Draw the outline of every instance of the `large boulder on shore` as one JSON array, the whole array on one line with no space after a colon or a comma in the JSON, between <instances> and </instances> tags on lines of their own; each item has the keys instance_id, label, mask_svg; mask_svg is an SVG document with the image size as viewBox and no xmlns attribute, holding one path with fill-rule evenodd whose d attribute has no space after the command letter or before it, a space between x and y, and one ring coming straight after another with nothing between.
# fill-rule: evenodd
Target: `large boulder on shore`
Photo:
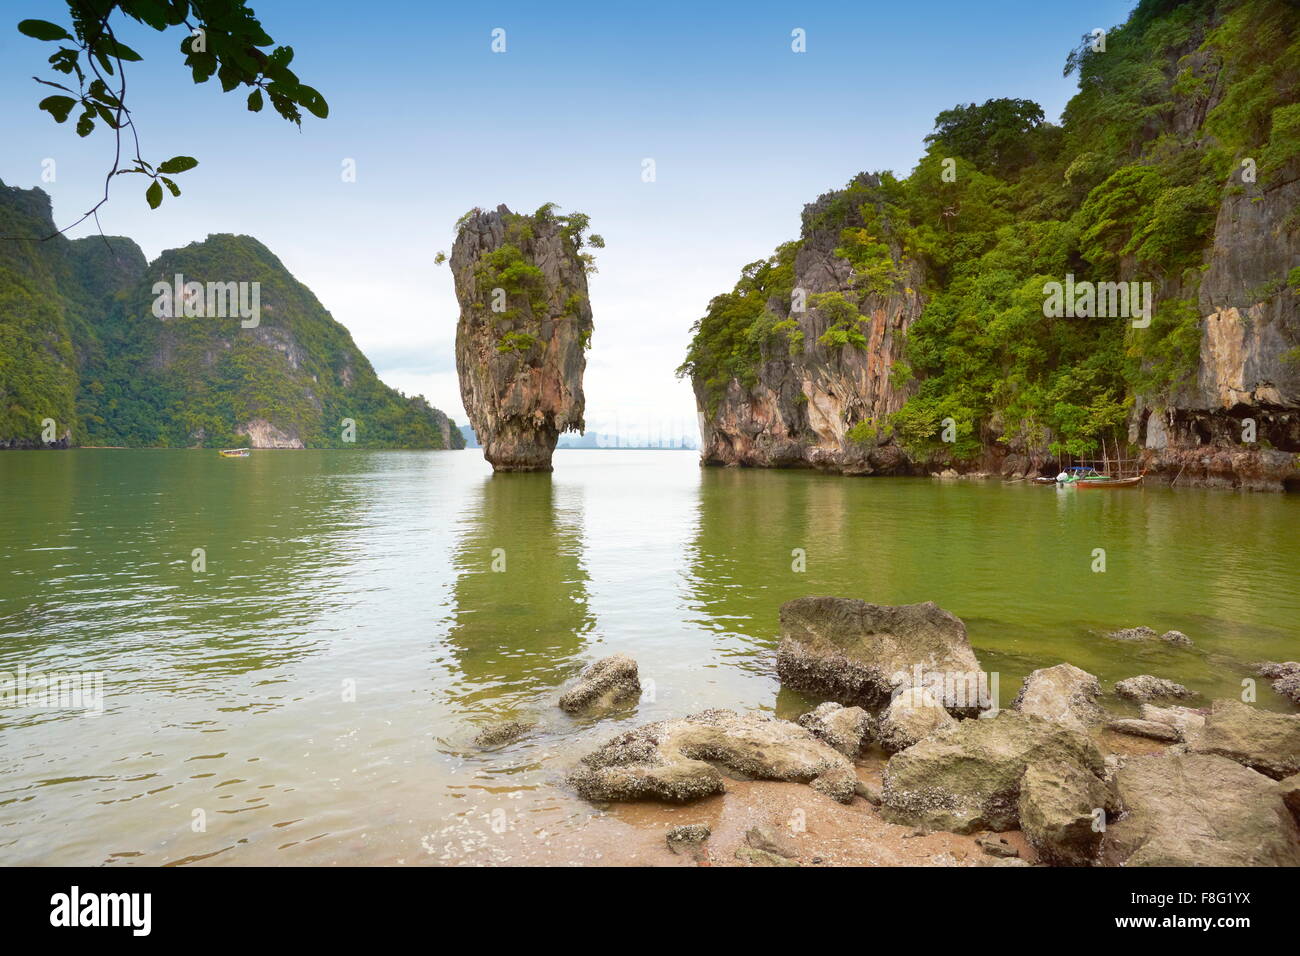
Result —
<instances>
[{"instance_id":1,"label":"large boulder on shore","mask_svg":"<svg viewBox=\"0 0 1300 956\"><path fill-rule=\"evenodd\" d=\"M1054 721L1079 732L1087 732L1090 728L1103 722L1107 716L1095 700L1102 693L1098 677L1068 663L1062 663L1052 667L1035 670L1026 677L1017 696L1010 706L1014 710Z\"/></svg>"},{"instance_id":2,"label":"large boulder on shore","mask_svg":"<svg viewBox=\"0 0 1300 956\"><path fill-rule=\"evenodd\" d=\"M634 701L639 698L641 691L637 661L626 655L615 654L596 661L583 670L574 686L564 693L559 700L559 706L567 713L575 715L599 713Z\"/></svg>"},{"instance_id":3,"label":"large boulder on shore","mask_svg":"<svg viewBox=\"0 0 1300 956\"><path fill-rule=\"evenodd\" d=\"M1020 828L1042 862L1058 866L1088 866L1094 862L1102 842L1106 809L1113 801L1108 784L1089 769L1078 763L1034 763L1027 766L1021 781L1018 807Z\"/></svg>"},{"instance_id":4,"label":"large boulder on shore","mask_svg":"<svg viewBox=\"0 0 1300 956\"><path fill-rule=\"evenodd\" d=\"M983 829L999 831L1016 828L1019 820L1019 804L1022 778L1030 765L1076 767L1102 781L1105 769L1103 759L1093 743L1081 733L1036 716L1003 709L993 718L964 720L925 739L891 758L883 774L883 799L887 819L965 834Z\"/></svg>"},{"instance_id":5,"label":"large boulder on shore","mask_svg":"<svg viewBox=\"0 0 1300 956\"><path fill-rule=\"evenodd\" d=\"M1278 780L1300 771L1300 716L1274 713L1231 699L1218 699L1213 702L1204 727L1189 748L1193 752L1215 754L1226 757L1274 779Z\"/></svg>"},{"instance_id":6,"label":"large boulder on shore","mask_svg":"<svg viewBox=\"0 0 1300 956\"><path fill-rule=\"evenodd\" d=\"M1123 815L1108 827L1102 845L1102 861L1112 865L1145 866L1300 866L1300 830L1284 803L1278 784L1228 759L1217 755L1165 753L1131 758L1116 773L1115 784Z\"/></svg>"},{"instance_id":7,"label":"large boulder on shore","mask_svg":"<svg viewBox=\"0 0 1300 956\"><path fill-rule=\"evenodd\" d=\"M871 739L873 722L870 714L858 707L847 707L828 701L799 717L798 723L838 751L850 757L855 756Z\"/></svg>"},{"instance_id":8,"label":"large boulder on shore","mask_svg":"<svg viewBox=\"0 0 1300 956\"><path fill-rule=\"evenodd\" d=\"M956 721L944 708L942 702L927 687L909 687L899 692L881 716L877 736L880 746L886 751L892 753L906 749L938 731L955 725Z\"/></svg>"},{"instance_id":9,"label":"large boulder on shore","mask_svg":"<svg viewBox=\"0 0 1300 956\"><path fill-rule=\"evenodd\" d=\"M961 620L932 602L899 606L874 605L860 600L830 597L810 597L788 601L780 609L782 639L777 652L777 674L786 687L848 705L878 710L891 700L895 689L937 679L945 706L953 712L974 713L984 706L978 694L983 676ZM945 677L949 687L960 693L949 693L944 690Z\"/></svg>"},{"instance_id":10,"label":"large boulder on shore","mask_svg":"<svg viewBox=\"0 0 1300 956\"><path fill-rule=\"evenodd\" d=\"M852 802L856 777L850 760L798 724L765 716L714 709L683 718L652 723L618 735L586 757L567 779L580 795L595 801L620 801L650 798L681 803L726 791L720 767L747 778L807 783L842 803Z\"/></svg>"}]
</instances>

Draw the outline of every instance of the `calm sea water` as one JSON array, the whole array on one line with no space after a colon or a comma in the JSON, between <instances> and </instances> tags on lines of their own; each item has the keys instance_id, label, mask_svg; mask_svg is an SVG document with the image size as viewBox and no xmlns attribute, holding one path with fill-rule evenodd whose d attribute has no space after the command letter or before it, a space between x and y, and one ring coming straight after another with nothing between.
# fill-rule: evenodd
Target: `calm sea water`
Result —
<instances>
[{"instance_id":1,"label":"calm sea water","mask_svg":"<svg viewBox=\"0 0 1300 956\"><path fill-rule=\"evenodd\" d=\"M806 702L780 689L772 671L780 603L796 596L833 593L887 604L932 600L964 618L984 667L999 672L1004 705L1028 670L1069 660L1109 681L1147 672L1173 678L1208 696L1237 694L1253 660L1300 658L1300 499L1161 488L1096 494L993 482L842 478L799 472L701 470L692 452L558 451L553 475L494 475L476 452L267 451L229 462L208 451L88 451L0 454L0 672L104 672L103 713L0 703L0 864L194 863L434 863L512 858L517 847L587 826L594 810L564 791L561 777L583 752L629 724L717 706L797 714ZM559 688L588 661L619 650L635 656L650 692L632 714L596 723L570 720L553 705ZM470 743L481 726L515 715L541 720L532 737L488 753ZM1194 649L1116 644L1100 632L1139 624L1187 632ZM1292 709L1261 684L1263 706ZM1105 549L1106 572L1092 571L1097 549Z\"/></svg>"}]
</instances>

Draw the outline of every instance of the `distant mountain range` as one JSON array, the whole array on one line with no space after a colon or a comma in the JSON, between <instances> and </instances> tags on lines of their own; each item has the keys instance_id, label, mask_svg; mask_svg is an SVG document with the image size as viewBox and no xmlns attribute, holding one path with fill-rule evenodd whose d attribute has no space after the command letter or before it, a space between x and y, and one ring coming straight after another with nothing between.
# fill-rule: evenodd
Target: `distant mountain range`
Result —
<instances>
[{"instance_id":1,"label":"distant mountain range","mask_svg":"<svg viewBox=\"0 0 1300 956\"><path fill-rule=\"evenodd\" d=\"M463 448L460 430L421 396L409 397L383 384L348 332L263 244L250 237L222 234L165 252L151 264L131 238L101 236L71 240L55 233L50 198L41 190L0 186L0 236L21 238L0 245L0 447L95 445L187 447L191 446Z\"/></svg>"}]
</instances>

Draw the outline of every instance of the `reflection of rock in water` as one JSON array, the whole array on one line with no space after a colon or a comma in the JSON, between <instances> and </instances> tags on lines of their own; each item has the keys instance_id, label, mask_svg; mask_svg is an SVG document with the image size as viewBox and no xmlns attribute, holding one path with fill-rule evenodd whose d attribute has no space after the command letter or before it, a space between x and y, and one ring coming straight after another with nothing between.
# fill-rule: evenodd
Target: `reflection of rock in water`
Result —
<instances>
[{"instance_id":1,"label":"reflection of rock in water","mask_svg":"<svg viewBox=\"0 0 1300 956\"><path fill-rule=\"evenodd\" d=\"M587 574L582 562L581 514L558 502L549 474L498 474L484 481L478 501L459 519L462 532L452 559L458 575L454 587L454 621L445 642L461 673L448 694L463 703L521 700L552 694L572 674L594 622L588 607Z\"/></svg>"},{"instance_id":2,"label":"reflection of rock in water","mask_svg":"<svg viewBox=\"0 0 1300 956\"><path fill-rule=\"evenodd\" d=\"M877 528L866 523L870 516L852 511L854 489L850 483L810 479L805 473L709 468L701 472L697 531L689 552L689 580L692 596L705 613L702 623L708 627L741 633L751 638L755 647L774 648L779 607L785 600L818 592L861 597L864 578L883 588L896 576L892 568L877 566L872 549ZM754 667L770 667L769 662L754 662Z\"/></svg>"}]
</instances>

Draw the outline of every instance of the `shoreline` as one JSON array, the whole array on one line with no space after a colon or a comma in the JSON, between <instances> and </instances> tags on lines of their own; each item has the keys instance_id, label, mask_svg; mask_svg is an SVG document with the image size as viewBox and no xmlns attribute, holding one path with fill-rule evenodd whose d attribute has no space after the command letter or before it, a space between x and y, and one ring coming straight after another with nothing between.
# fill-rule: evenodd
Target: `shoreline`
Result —
<instances>
[{"instance_id":1,"label":"shoreline","mask_svg":"<svg viewBox=\"0 0 1300 956\"><path fill-rule=\"evenodd\" d=\"M1123 702L1118 712L1096 676L1065 662L1027 674L1009 707L1000 707L995 680L974 655L963 621L933 603L889 606L842 598L807 597L782 604L775 676L816 706L793 719L718 708L642 724L607 739L568 772L563 785L596 808L597 817L636 824L637 838L614 841L627 862L666 863L665 852L704 865L797 865L1300 866L1300 714L1257 709L1251 685L1239 699L1205 699L1172 680L1144 674L1116 681L1112 693ZM600 719L640 700L638 663L623 653L591 663L558 701L561 710ZM1255 664L1255 673L1295 706L1300 706L1300 662ZM1108 633L1115 642L1191 649L1195 643L1183 632L1138 626ZM492 744L527 736L536 724L519 722L482 733ZM651 855L647 838L662 835L660 849Z\"/></svg>"}]
</instances>

